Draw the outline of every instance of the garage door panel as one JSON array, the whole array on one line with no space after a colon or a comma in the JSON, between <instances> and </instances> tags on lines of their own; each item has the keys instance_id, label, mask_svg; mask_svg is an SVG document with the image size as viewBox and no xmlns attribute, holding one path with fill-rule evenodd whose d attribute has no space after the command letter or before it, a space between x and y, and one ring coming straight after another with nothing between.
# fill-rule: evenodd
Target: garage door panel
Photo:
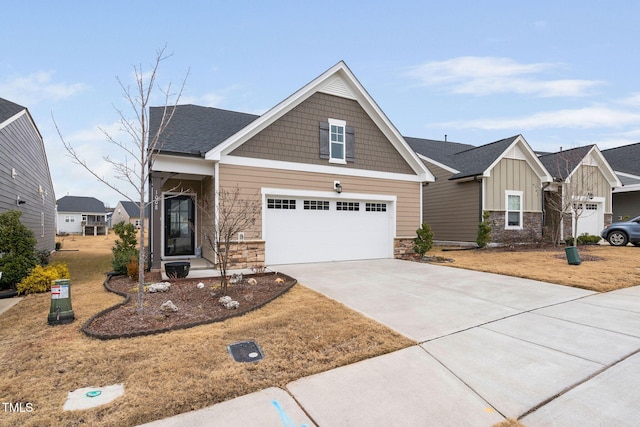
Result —
<instances>
[{"instance_id":1,"label":"garage door panel","mask_svg":"<svg viewBox=\"0 0 640 427\"><path fill-rule=\"evenodd\" d=\"M274 264L386 258L392 255L392 203L387 203L387 212L365 212L365 201L359 201L359 211L337 211L335 200L330 201L329 210L304 210L304 199L296 199L296 209L267 209L266 215L265 246L267 264Z\"/></svg>"}]
</instances>

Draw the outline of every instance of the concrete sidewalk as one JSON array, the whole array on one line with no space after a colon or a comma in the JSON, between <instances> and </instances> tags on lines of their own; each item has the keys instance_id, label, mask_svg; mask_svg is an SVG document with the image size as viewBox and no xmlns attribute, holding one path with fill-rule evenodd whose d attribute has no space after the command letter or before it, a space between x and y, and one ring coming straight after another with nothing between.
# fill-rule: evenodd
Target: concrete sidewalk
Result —
<instances>
[{"instance_id":1,"label":"concrete sidewalk","mask_svg":"<svg viewBox=\"0 0 640 427\"><path fill-rule=\"evenodd\" d=\"M392 260L346 262L280 266L274 268L417 341L420 345L301 379L287 385L286 390L268 389L202 410L148 424L152 426L183 425L254 425L271 426L414 425L489 426L506 418L524 416L521 421L528 426L636 425L640 412L635 395L640 383L640 288L631 288L604 294L528 280L434 265Z\"/></svg>"},{"instance_id":2,"label":"concrete sidewalk","mask_svg":"<svg viewBox=\"0 0 640 427\"><path fill-rule=\"evenodd\" d=\"M21 301L23 297L13 297L11 298L6 298L0 299L0 314L1 314L8 310L15 305Z\"/></svg>"}]
</instances>

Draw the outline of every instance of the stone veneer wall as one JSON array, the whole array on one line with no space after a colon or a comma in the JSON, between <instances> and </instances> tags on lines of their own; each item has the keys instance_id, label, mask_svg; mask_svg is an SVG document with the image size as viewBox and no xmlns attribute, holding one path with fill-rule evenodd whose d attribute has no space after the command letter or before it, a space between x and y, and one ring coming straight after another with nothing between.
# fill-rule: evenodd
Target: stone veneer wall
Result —
<instances>
[{"instance_id":1,"label":"stone veneer wall","mask_svg":"<svg viewBox=\"0 0 640 427\"><path fill-rule=\"evenodd\" d=\"M414 259L417 255L413 249L414 243L412 238L394 238L394 258L399 259Z\"/></svg>"},{"instance_id":2,"label":"stone veneer wall","mask_svg":"<svg viewBox=\"0 0 640 427\"><path fill-rule=\"evenodd\" d=\"M492 229L491 234L491 242L496 243L512 244L517 243L535 243L542 240L542 222L543 218L542 213L528 212L523 212L523 229L519 230L513 230L505 229L505 211L490 211L489 221Z\"/></svg>"},{"instance_id":3,"label":"stone veneer wall","mask_svg":"<svg viewBox=\"0 0 640 427\"><path fill-rule=\"evenodd\" d=\"M230 249L227 269L243 269L261 266L264 266L265 256L265 242L262 240L250 240L242 242L233 242Z\"/></svg>"}]
</instances>

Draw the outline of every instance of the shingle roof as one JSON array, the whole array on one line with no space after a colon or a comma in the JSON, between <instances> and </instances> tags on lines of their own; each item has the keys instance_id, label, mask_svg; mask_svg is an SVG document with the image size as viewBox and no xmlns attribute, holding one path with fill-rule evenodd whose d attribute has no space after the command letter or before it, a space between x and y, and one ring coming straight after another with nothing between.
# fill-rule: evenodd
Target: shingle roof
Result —
<instances>
[{"instance_id":1,"label":"shingle roof","mask_svg":"<svg viewBox=\"0 0 640 427\"><path fill-rule=\"evenodd\" d=\"M105 213L106 211L104 203L93 197L71 196L65 196L57 200L58 212L68 212L91 213Z\"/></svg>"},{"instance_id":2,"label":"shingle roof","mask_svg":"<svg viewBox=\"0 0 640 427\"><path fill-rule=\"evenodd\" d=\"M595 145L588 145L588 146L573 148L575 149L565 150L555 153L540 156L539 159L553 178L561 178L562 180L566 179L583 160L587 154Z\"/></svg>"},{"instance_id":3,"label":"shingle roof","mask_svg":"<svg viewBox=\"0 0 640 427\"><path fill-rule=\"evenodd\" d=\"M192 105L178 105L174 114L162 137L159 149L163 152L197 155L210 150L258 118L260 116L215 108ZM150 135L157 134L165 107L150 107Z\"/></svg>"},{"instance_id":4,"label":"shingle roof","mask_svg":"<svg viewBox=\"0 0 640 427\"><path fill-rule=\"evenodd\" d=\"M26 108L3 98L0 98L0 123L1 123L14 116L18 113L26 109Z\"/></svg>"},{"instance_id":5,"label":"shingle roof","mask_svg":"<svg viewBox=\"0 0 640 427\"><path fill-rule=\"evenodd\" d=\"M138 218L140 213L139 208L139 204L131 201L121 201L118 203L120 203L130 217L134 218ZM149 218L149 207L148 204L145 208L145 218Z\"/></svg>"},{"instance_id":6,"label":"shingle roof","mask_svg":"<svg viewBox=\"0 0 640 427\"><path fill-rule=\"evenodd\" d=\"M406 137L404 138L417 153L460 171L449 178L452 179L459 179L482 174L511 145L520 136L517 135L477 147L471 145L452 142L422 139Z\"/></svg>"},{"instance_id":7,"label":"shingle roof","mask_svg":"<svg viewBox=\"0 0 640 427\"><path fill-rule=\"evenodd\" d=\"M634 144L603 150L602 153L614 171L626 173L640 176L640 143L636 143Z\"/></svg>"}]
</instances>

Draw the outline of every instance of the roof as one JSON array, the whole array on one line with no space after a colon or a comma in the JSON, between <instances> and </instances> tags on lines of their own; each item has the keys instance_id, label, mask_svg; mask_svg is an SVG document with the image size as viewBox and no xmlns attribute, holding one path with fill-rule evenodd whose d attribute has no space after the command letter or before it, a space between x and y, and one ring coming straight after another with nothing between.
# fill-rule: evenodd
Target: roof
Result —
<instances>
[{"instance_id":1,"label":"roof","mask_svg":"<svg viewBox=\"0 0 640 427\"><path fill-rule=\"evenodd\" d=\"M405 137L410 146L419 154L450 167L458 171L451 176L450 179L459 179L483 174L521 135L517 135L477 147L471 145L451 142Z\"/></svg>"},{"instance_id":2,"label":"roof","mask_svg":"<svg viewBox=\"0 0 640 427\"><path fill-rule=\"evenodd\" d=\"M640 143L633 144L605 150L602 150L602 153L613 169L617 172L621 172L633 175L640 176L640 151Z\"/></svg>"},{"instance_id":3,"label":"roof","mask_svg":"<svg viewBox=\"0 0 640 427\"><path fill-rule=\"evenodd\" d=\"M564 180L567 179L579 164L584 160L586 155L594 148L594 145L588 145L588 146L573 148L575 149L565 150L555 153L544 155L539 157L540 160L555 180L557 178Z\"/></svg>"},{"instance_id":4,"label":"roof","mask_svg":"<svg viewBox=\"0 0 640 427\"><path fill-rule=\"evenodd\" d=\"M139 204L131 201L120 201L119 204L124 208L127 213L129 217L135 218L139 218ZM145 212L144 214L145 218L149 218L149 207L148 204L145 208Z\"/></svg>"},{"instance_id":5,"label":"roof","mask_svg":"<svg viewBox=\"0 0 640 427\"><path fill-rule=\"evenodd\" d=\"M57 208L58 212L69 212L92 213L106 213L104 203L93 197L71 196L65 196L57 200Z\"/></svg>"},{"instance_id":6,"label":"roof","mask_svg":"<svg viewBox=\"0 0 640 427\"><path fill-rule=\"evenodd\" d=\"M2 123L14 116L27 108L17 104L3 98L0 98L0 123Z\"/></svg>"},{"instance_id":7,"label":"roof","mask_svg":"<svg viewBox=\"0 0 640 427\"><path fill-rule=\"evenodd\" d=\"M255 115L209 107L190 105L178 105L168 125L161 138L159 152L192 155L199 155L212 149L231 136L248 125L260 116ZM150 107L150 134L154 135L158 132L165 107Z\"/></svg>"}]
</instances>

